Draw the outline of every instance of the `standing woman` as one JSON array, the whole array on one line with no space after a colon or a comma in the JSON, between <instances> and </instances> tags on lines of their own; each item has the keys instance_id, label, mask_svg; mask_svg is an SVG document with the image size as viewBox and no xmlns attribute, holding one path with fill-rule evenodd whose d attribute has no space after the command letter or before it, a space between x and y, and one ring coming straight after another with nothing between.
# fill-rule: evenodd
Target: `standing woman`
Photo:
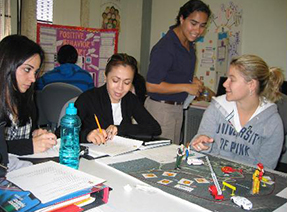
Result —
<instances>
[{"instance_id":1,"label":"standing woman","mask_svg":"<svg viewBox=\"0 0 287 212\"><path fill-rule=\"evenodd\" d=\"M45 130L41 129L36 129L36 109L33 98L34 90L34 83L36 79L36 76L42 64L44 57L44 53L41 47L33 41L24 36L18 35L11 35L4 38L0 43L0 80L1 84L0 93L0 121L6 121L5 134L5 140L6 138L8 152L19 155L23 155L42 152L50 148L56 144L56 137L53 133L49 133Z\"/></svg>"},{"instance_id":2,"label":"standing woman","mask_svg":"<svg viewBox=\"0 0 287 212\"><path fill-rule=\"evenodd\" d=\"M116 134L124 136L146 135L155 136L160 134L161 130L160 126L157 122L148 112L138 98L138 97L131 93L130 91L137 66L135 59L127 54L119 53L121 54L114 54L109 60L106 67L105 74L106 83L101 87L91 89L81 94L75 103L80 118L82 122L81 135L81 142L91 142L97 144L105 143L107 140L112 138ZM95 119L95 115L96 115L103 130L100 130L97 125ZM137 123L138 124L132 124L132 117Z\"/></svg>"},{"instance_id":3,"label":"standing woman","mask_svg":"<svg viewBox=\"0 0 287 212\"><path fill-rule=\"evenodd\" d=\"M232 59L228 73L228 77L223 85L226 90L226 95L224 95L214 98L211 104L205 112L197 134L193 139L191 143L192 147L198 151L203 151L229 158L241 162L253 165L260 163L265 167L275 169L282 150L283 140L283 124L277 110L276 102L281 98L280 88L284 78L281 70L277 68L269 68L267 64L259 57L254 55L244 55Z\"/></svg>"},{"instance_id":4,"label":"standing woman","mask_svg":"<svg viewBox=\"0 0 287 212\"><path fill-rule=\"evenodd\" d=\"M200 0L188 0L179 10L176 20L176 24L170 27L168 32L158 42L152 49L150 56L150 62L147 75L147 82L146 84L149 97L145 100L145 105L147 109L155 118L161 126L162 132L161 136L172 140L176 144L180 144L180 135L183 119L183 104L189 93L190 94L198 97L204 88L203 83L194 76L196 60L195 47L195 42L205 31L211 12L208 6Z\"/></svg>"}]
</instances>

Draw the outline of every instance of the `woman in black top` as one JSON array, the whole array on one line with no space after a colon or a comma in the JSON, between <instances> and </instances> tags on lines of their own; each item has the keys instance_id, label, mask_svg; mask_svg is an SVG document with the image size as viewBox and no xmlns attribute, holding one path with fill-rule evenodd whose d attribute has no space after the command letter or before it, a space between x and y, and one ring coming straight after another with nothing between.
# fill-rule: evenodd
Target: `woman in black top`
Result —
<instances>
[{"instance_id":1,"label":"woman in black top","mask_svg":"<svg viewBox=\"0 0 287 212\"><path fill-rule=\"evenodd\" d=\"M44 53L41 47L33 41L24 36L18 35L11 35L4 38L0 43L0 115L0 122L4 121L6 122L5 131L5 139L7 143L8 152L19 155L31 154L44 151L56 144L56 137L54 134L41 129L36 129L35 123L36 115L36 110L33 98L34 90L34 83L36 79L36 75L41 67L44 57Z\"/></svg>"},{"instance_id":2,"label":"woman in black top","mask_svg":"<svg viewBox=\"0 0 287 212\"><path fill-rule=\"evenodd\" d=\"M81 135L81 142L92 142L96 144L104 143L115 135L117 134L123 136L148 135L153 136L161 134L161 129L158 123L148 112L137 97L130 92L136 68L136 65L133 58L126 54L115 54L108 61L105 72L106 84L101 87L89 90L80 95L75 104L82 122ZM94 114L96 115L103 130L101 132L96 123ZM137 123L133 124L132 119L134 119Z\"/></svg>"}]
</instances>

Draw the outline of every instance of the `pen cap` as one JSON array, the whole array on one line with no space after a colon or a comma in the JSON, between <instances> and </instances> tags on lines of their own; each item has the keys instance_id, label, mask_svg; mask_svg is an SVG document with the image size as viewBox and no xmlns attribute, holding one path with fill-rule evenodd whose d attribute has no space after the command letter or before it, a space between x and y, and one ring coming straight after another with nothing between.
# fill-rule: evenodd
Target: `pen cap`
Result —
<instances>
[{"instance_id":1,"label":"pen cap","mask_svg":"<svg viewBox=\"0 0 287 212\"><path fill-rule=\"evenodd\" d=\"M69 103L68 107L66 109L66 114L71 115L76 115L77 113L77 108L74 107L74 103L72 102L73 103Z\"/></svg>"}]
</instances>

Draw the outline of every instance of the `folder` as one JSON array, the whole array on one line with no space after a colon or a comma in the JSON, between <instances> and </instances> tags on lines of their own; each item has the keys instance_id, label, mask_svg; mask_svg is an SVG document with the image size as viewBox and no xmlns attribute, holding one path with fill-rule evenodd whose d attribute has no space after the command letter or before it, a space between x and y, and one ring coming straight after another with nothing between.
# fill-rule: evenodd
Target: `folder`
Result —
<instances>
[{"instance_id":1,"label":"folder","mask_svg":"<svg viewBox=\"0 0 287 212\"><path fill-rule=\"evenodd\" d=\"M105 180L57 163L49 160L49 162L38 164L13 171L8 173L6 178L0 178L0 209L8 212L12 212L16 211L20 212L39 211L52 211L66 207L70 205L75 205L74 208L78 208L80 212L81 207L74 204L91 197L95 197L96 201L92 202L93 207L106 203L107 203L109 194L110 188L103 184Z\"/></svg>"},{"instance_id":2,"label":"folder","mask_svg":"<svg viewBox=\"0 0 287 212\"><path fill-rule=\"evenodd\" d=\"M29 212L35 211L40 212L57 211L61 211L58 209L63 209L67 210L69 208L76 208L84 210L99 206L108 202L110 188L102 184L93 187L88 189L81 190L52 201L47 203L42 204L40 200L34 196L30 191L24 191L16 185L4 178L0 178L0 210L7 212ZM96 200L89 204L82 207L77 206L77 204L73 204L89 198L92 197ZM75 211L70 209L68 211Z\"/></svg>"}]
</instances>

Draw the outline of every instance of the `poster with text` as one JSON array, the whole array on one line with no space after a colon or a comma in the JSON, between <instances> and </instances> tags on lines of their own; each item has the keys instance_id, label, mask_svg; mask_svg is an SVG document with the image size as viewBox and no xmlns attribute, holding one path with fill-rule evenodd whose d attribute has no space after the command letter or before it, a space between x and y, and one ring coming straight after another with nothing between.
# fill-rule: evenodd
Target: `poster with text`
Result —
<instances>
[{"instance_id":1,"label":"poster with text","mask_svg":"<svg viewBox=\"0 0 287 212\"><path fill-rule=\"evenodd\" d=\"M52 70L55 67L59 65L57 62L57 53L61 46L68 44L73 46L77 49L78 55L78 59L77 63L81 68L90 72L94 80L95 86L98 87L104 83L104 72L105 68L108 58L117 52L118 30L114 29L98 29L77 27L56 25L47 24L43 24L37 23L37 43L39 43L45 52L44 71L45 72Z\"/></svg>"}]
</instances>

